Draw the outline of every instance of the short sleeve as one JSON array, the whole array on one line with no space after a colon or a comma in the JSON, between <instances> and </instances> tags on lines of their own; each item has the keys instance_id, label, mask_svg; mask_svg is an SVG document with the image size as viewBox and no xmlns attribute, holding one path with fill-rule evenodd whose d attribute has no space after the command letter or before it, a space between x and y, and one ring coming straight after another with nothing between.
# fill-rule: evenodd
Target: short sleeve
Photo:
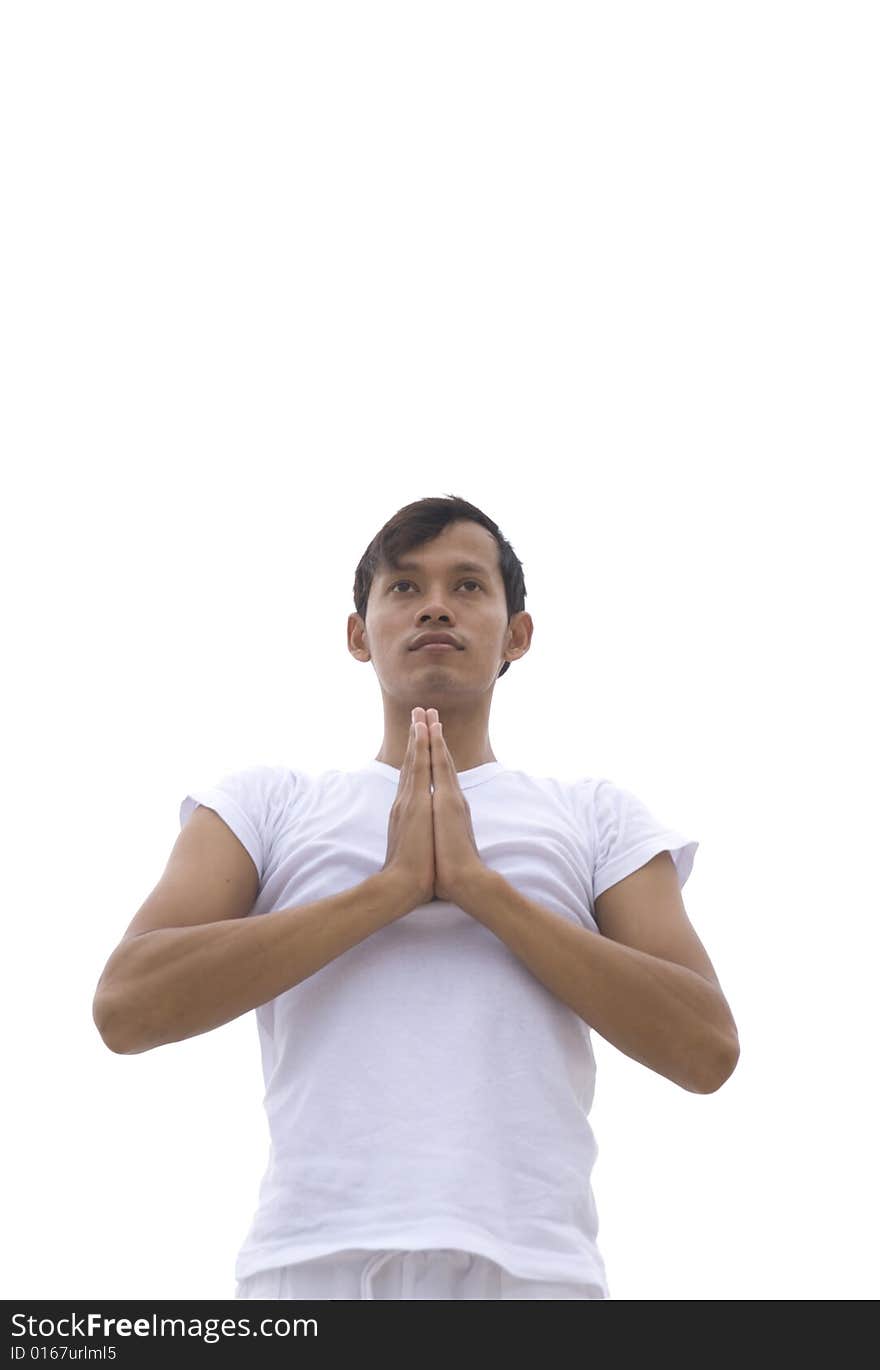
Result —
<instances>
[{"instance_id":1,"label":"short sleeve","mask_svg":"<svg viewBox=\"0 0 880 1370\"><path fill-rule=\"evenodd\" d=\"M228 773L212 784L191 790L180 804L179 815L181 830L197 806L201 805L211 809L223 819L251 856L261 883L266 869L271 841L282 808L289 796L292 773L284 768L264 765L257 765Z\"/></svg>"},{"instance_id":2,"label":"short sleeve","mask_svg":"<svg viewBox=\"0 0 880 1370\"><path fill-rule=\"evenodd\" d=\"M604 778L596 783L593 799L594 846L593 893L594 900L611 886L642 866L660 851L669 850L675 865L681 889L689 877L699 843L661 822L634 793Z\"/></svg>"}]
</instances>

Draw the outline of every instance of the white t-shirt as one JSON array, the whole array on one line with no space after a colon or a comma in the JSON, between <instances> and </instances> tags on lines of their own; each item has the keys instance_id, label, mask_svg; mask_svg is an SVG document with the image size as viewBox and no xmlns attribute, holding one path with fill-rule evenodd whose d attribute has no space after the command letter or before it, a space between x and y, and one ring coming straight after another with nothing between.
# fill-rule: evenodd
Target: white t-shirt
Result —
<instances>
[{"instance_id":1,"label":"white t-shirt","mask_svg":"<svg viewBox=\"0 0 880 1370\"><path fill-rule=\"evenodd\" d=\"M544 986L498 936L450 902L432 901L386 925L256 1011L271 1145L255 1215L236 1260L235 1277L352 1248L455 1248L482 1254L524 1278L592 1282L609 1298L591 1177L598 1150L588 1118L594 1095L595 1063L588 1024ZM528 774L493 761L459 773L481 859L524 895L597 936L594 899L663 849L670 851L683 887L699 844L658 821L635 795L604 778L566 782ZM249 852L262 883L252 916L311 903L355 886L385 865L389 811L397 792L400 771L374 759L358 770L311 774L281 766L253 765L188 794L180 806L181 827L198 803L218 812Z\"/></svg>"}]
</instances>

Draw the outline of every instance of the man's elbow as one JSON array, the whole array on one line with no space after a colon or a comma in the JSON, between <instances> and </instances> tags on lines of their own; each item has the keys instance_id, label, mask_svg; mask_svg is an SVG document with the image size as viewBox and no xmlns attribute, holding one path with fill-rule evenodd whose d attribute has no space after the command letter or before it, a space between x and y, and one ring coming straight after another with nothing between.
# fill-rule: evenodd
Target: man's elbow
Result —
<instances>
[{"instance_id":1,"label":"man's elbow","mask_svg":"<svg viewBox=\"0 0 880 1370\"><path fill-rule=\"evenodd\" d=\"M115 1054L133 1054L128 1040L123 1034L123 1025L120 1021L118 1005L107 996L100 998L96 995L92 1008L92 1016L94 1024L105 1046Z\"/></svg>"},{"instance_id":2,"label":"man's elbow","mask_svg":"<svg viewBox=\"0 0 880 1370\"><path fill-rule=\"evenodd\" d=\"M740 1050L738 1035L734 1029L732 1035L725 1037L718 1048L712 1054L710 1062L700 1088L694 1091L703 1094L709 1094L717 1092L733 1073L739 1060Z\"/></svg>"}]
</instances>

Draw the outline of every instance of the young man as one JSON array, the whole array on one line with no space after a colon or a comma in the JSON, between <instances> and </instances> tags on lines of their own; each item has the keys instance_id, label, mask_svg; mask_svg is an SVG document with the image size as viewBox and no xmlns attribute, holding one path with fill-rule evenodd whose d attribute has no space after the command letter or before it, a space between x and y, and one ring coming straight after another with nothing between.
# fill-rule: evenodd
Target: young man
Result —
<instances>
[{"instance_id":1,"label":"young man","mask_svg":"<svg viewBox=\"0 0 880 1370\"><path fill-rule=\"evenodd\" d=\"M710 961L687 916L680 895L699 843L658 822L634 795L602 778L566 783L508 768L494 757L487 726L496 681L529 650L533 629L520 562L494 522L467 501L453 496L406 505L374 538L358 565L348 651L376 671L383 702L384 734L378 755L358 770L313 776L289 767L252 766L184 798L181 830L165 872L108 962L95 997L94 1018L109 1049L132 1054L202 1033L256 1008L272 1146L255 1216L236 1263L238 1298L608 1298L590 1175L598 1151L588 1119L596 1081L590 1029L636 1060L693 1093L712 1093L731 1075L739 1055L736 1026Z\"/></svg>"}]
</instances>

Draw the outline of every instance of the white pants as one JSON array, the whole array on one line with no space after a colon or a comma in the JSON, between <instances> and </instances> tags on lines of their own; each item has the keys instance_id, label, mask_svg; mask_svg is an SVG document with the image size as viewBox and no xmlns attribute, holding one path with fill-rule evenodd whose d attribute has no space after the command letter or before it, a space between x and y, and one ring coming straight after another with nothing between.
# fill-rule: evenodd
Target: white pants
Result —
<instances>
[{"instance_id":1,"label":"white pants","mask_svg":"<svg viewBox=\"0 0 880 1370\"><path fill-rule=\"evenodd\" d=\"M485 1256L458 1249L382 1250L349 1249L306 1261L260 1271L237 1282L235 1297L243 1299L403 1300L598 1299L607 1297L601 1287L593 1283L565 1283L519 1278Z\"/></svg>"}]
</instances>

